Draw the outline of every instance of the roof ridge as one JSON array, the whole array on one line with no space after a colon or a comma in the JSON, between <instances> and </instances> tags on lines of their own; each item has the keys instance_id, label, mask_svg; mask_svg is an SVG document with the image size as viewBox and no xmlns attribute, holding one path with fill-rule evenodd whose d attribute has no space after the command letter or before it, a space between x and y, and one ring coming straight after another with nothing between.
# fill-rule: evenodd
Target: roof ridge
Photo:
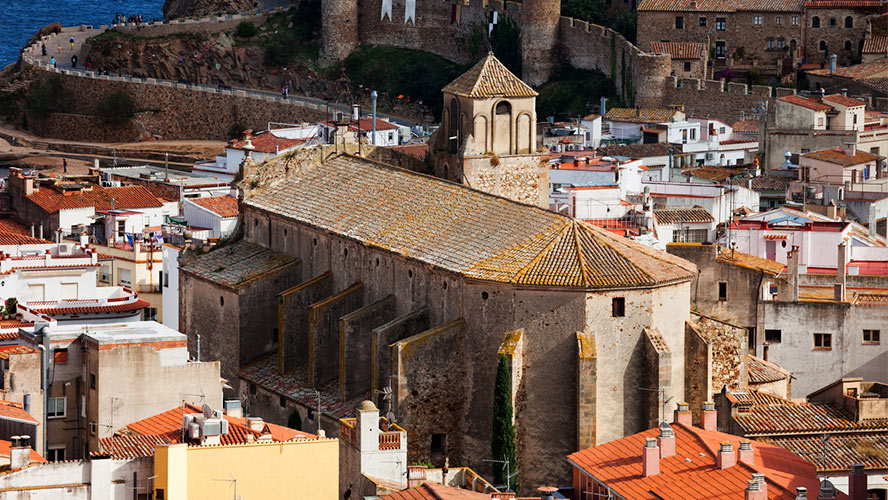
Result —
<instances>
[{"instance_id":1,"label":"roof ridge","mask_svg":"<svg viewBox=\"0 0 888 500\"><path fill-rule=\"evenodd\" d=\"M650 271L624 254L624 252L619 249L613 243L617 241L615 238L609 240L606 238L595 238L595 241L612 249L623 260L643 274L647 278L655 283L658 281L651 273ZM606 231L602 229L587 223L578 221L586 231L595 234L593 228ZM621 240L620 244L625 244Z\"/></svg>"},{"instance_id":2,"label":"roof ridge","mask_svg":"<svg viewBox=\"0 0 888 500\"><path fill-rule=\"evenodd\" d=\"M579 261L581 273L586 286L592 286L592 281L589 276L586 262L583 253L582 247L579 236L579 230L575 220L571 225L571 230L576 246L576 253Z\"/></svg>"},{"instance_id":3,"label":"roof ridge","mask_svg":"<svg viewBox=\"0 0 888 500\"><path fill-rule=\"evenodd\" d=\"M527 272L543 259L550 251L561 239L566 229L569 230L570 221L566 221L564 226L561 227L556 230L552 230L540 234L546 234L555 233L555 235L543 249L523 267L510 277L510 281L514 282L518 281L518 278L527 274Z\"/></svg>"}]
</instances>

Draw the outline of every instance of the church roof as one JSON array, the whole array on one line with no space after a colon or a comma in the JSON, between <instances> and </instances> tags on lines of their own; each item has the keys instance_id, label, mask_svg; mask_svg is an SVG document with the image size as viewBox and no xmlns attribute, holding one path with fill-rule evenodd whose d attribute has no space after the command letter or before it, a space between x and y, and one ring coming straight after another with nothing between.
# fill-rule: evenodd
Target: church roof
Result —
<instances>
[{"instance_id":1,"label":"church roof","mask_svg":"<svg viewBox=\"0 0 888 500\"><path fill-rule=\"evenodd\" d=\"M487 57L483 59L465 73L443 88L443 92L471 98L517 97L534 97L539 94L507 69L493 54L489 53Z\"/></svg>"},{"instance_id":2,"label":"church roof","mask_svg":"<svg viewBox=\"0 0 888 500\"><path fill-rule=\"evenodd\" d=\"M365 245L384 249L469 278L525 286L551 286L590 289L618 289L651 287L690 280L696 271L693 264L574 219L491 195L454 183L356 157L338 156L312 168L305 169L249 193L245 204L358 241Z\"/></svg>"}]
</instances>

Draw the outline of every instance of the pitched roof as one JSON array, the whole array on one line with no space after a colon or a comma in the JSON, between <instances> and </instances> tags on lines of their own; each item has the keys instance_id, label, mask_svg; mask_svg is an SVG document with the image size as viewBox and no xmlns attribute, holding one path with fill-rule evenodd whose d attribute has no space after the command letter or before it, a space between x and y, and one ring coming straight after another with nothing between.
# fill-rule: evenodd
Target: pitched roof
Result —
<instances>
[{"instance_id":1,"label":"pitched roof","mask_svg":"<svg viewBox=\"0 0 888 500\"><path fill-rule=\"evenodd\" d=\"M669 156L669 149L673 149L673 154L682 154L681 144L656 143L648 144L637 144L601 146L598 151L607 156L613 156L633 158L634 159L652 157L665 156Z\"/></svg>"},{"instance_id":2,"label":"pitched roof","mask_svg":"<svg viewBox=\"0 0 888 500\"><path fill-rule=\"evenodd\" d=\"M875 35L871 38L865 40L862 50L862 54L883 54L888 53L888 36L879 35Z\"/></svg>"},{"instance_id":3,"label":"pitched roof","mask_svg":"<svg viewBox=\"0 0 888 500\"><path fill-rule=\"evenodd\" d=\"M693 276L695 267L691 263L568 217L480 192L464 186L356 157L338 156L315 167L303 169L260 189L249 192L245 204L307 224L471 278L519 285L560 286L602 289L647 287L688 280Z\"/></svg>"},{"instance_id":4,"label":"pitched roof","mask_svg":"<svg viewBox=\"0 0 888 500\"><path fill-rule=\"evenodd\" d=\"M238 204L237 199L231 196L214 196L208 197L192 198L187 200L204 208L224 218L238 217Z\"/></svg>"},{"instance_id":5,"label":"pitched roof","mask_svg":"<svg viewBox=\"0 0 888 500\"><path fill-rule=\"evenodd\" d=\"M847 167L861 164L878 160L879 156L859 150L855 150L855 155L848 155L842 148L833 148L824 150L806 153L802 155L802 157L840 165Z\"/></svg>"},{"instance_id":6,"label":"pitched roof","mask_svg":"<svg viewBox=\"0 0 888 500\"><path fill-rule=\"evenodd\" d=\"M74 314L122 312L139 310L150 306L150 303L142 299L110 305L97 305L98 300L86 299L87 300L67 301L46 301L33 305L30 302L26 303L33 313L38 314L43 314L51 316L56 315Z\"/></svg>"},{"instance_id":7,"label":"pitched roof","mask_svg":"<svg viewBox=\"0 0 888 500\"><path fill-rule=\"evenodd\" d=\"M106 455L112 458L129 459L153 455L156 445L180 443L184 442L193 446L199 445L200 441L189 439L182 440L183 414L202 414L202 409L188 403L184 408L180 406L145 419L129 424L110 437L100 439L101 455ZM258 440L262 434L271 434L271 441L286 441L297 438L314 438L314 435L274 424L265 423L262 432L253 430L248 426L245 418L236 418L225 415L224 417L229 423L229 432L221 436L221 445L241 444Z\"/></svg>"},{"instance_id":8,"label":"pitched roof","mask_svg":"<svg viewBox=\"0 0 888 500\"><path fill-rule=\"evenodd\" d=\"M759 121L755 120L741 120L733 123L731 126L734 132L744 132L749 133L754 132L758 132L760 126Z\"/></svg>"},{"instance_id":9,"label":"pitched roof","mask_svg":"<svg viewBox=\"0 0 888 500\"><path fill-rule=\"evenodd\" d=\"M381 497L377 500L491 500L490 494L485 494L463 489L430 482L426 482L420 486L399 491Z\"/></svg>"},{"instance_id":10,"label":"pitched roof","mask_svg":"<svg viewBox=\"0 0 888 500\"><path fill-rule=\"evenodd\" d=\"M181 271L198 276L204 279L229 288L236 289L247 285L254 279L268 273L285 267L294 262L295 258L279 254L258 245L241 240L195 258L193 262L181 267Z\"/></svg>"},{"instance_id":11,"label":"pitched roof","mask_svg":"<svg viewBox=\"0 0 888 500\"><path fill-rule=\"evenodd\" d=\"M793 182L797 180L797 177L786 176L782 175L775 175L763 174L752 179L751 188L756 191L781 191L785 192L789 185Z\"/></svg>"},{"instance_id":12,"label":"pitched roof","mask_svg":"<svg viewBox=\"0 0 888 500\"><path fill-rule=\"evenodd\" d=\"M650 42L651 48L651 52L655 54L669 54L674 59L699 59L703 58L704 44L696 42Z\"/></svg>"},{"instance_id":13,"label":"pitched roof","mask_svg":"<svg viewBox=\"0 0 888 500\"><path fill-rule=\"evenodd\" d=\"M788 374L777 365L754 356L748 356L746 364L749 382L753 384L761 384L774 382L787 379L790 375Z\"/></svg>"},{"instance_id":14,"label":"pitched roof","mask_svg":"<svg viewBox=\"0 0 888 500\"><path fill-rule=\"evenodd\" d=\"M806 0L804 4L805 8L834 8L838 7L851 8L874 7L878 7L882 4L881 0Z\"/></svg>"},{"instance_id":15,"label":"pitched roof","mask_svg":"<svg viewBox=\"0 0 888 500\"><path fill-rule=\"evenodd\" d=\"M721 0L642 0L638 6L638 11L681 11L704 12L771 11L778 12L801 12L803 0L737 0L728 2Z\"/></svg>"},{"instance_id":16,"label":"pitched roof","mask_svg":"<svg viewBox=\"0 0 888 500\"><path fill-rule=\"evenodd\" d=\"M809 74L821 76L829 76L831 75L853 79L860 79L874 77L879 77L888 75L888 58L883 58L875 61L849 66L839 66L832 75L829 68L812 70L808 71Z\"/></svg>"},{"instance_id":17,"label":"pitched roof","mask_svg":"<svg viewBox=\"0 0 888 500\"><path fill-rule=\"evenodd\" d=\"M621 122L638 123L656 123L667 122L676 114L676 110L668 108L611 108L605 115L605 120Z\"/></svg>"},{"instance_id":18,"label":"pitched roof","mask_svg":"<svg viewBox=\"0 0 888 500\"><path fill-rule=\"evenodd\" d=\"M155 208L163 206L159 199L152 194L149 190L142 186L104 187L94 184L91 189L69 194L63 194L48 186L43 186L37 191L26 197L31 201L47 212L52 213L61 210L93 207L97 210L126 209Z\"/></svg>"},{"instance_id":19,"label":"pitched roof","mask_svg":"<svg viewBox=\"0 0 888 500\"><path fill-rule=\"evenodd\" d=\"M850 97L845 96L840 94L831 95L823 96L821 100L831 103L840 105L844 107L855 107L866 106L866 102L862 100Z\"/></svg>"},{"instance_id":20,"label":"pitched roof","mask_svg":"<svg viewBox=\"0 0 888 500\"><path fill-rule=\"evenodd\" d=\"M718 469L716 458L720 443L725 442L734 443L734 450L738 449L739 437L731 435L673 423L676 455L660 459L660 474L644 477L642 473L642 447L646 438L658 436L658 429L652 429L571 454L567 460L587 472L623 498L675 500L710 499L741 499L753 472L763 473L768 484L768 499L794 500L796 487L806 487L810 491L818 491L819 485L813 465L789 451L767 443L753 442L754 467L741 462L726 469Z\"/></svg>"},{"instance_id":21,"label":"pitched roof","mask_svg":"<svg viewBox=\"0 0 888 500\"><path fill-rule=\"evenodd\" d=\"M765 441L789 450L816 465L818 472L838 471L847 472L854 464L863 464L866 469L888 469L888 434L880 433L833 435L825 447L821 436L769 438Z\"/></svg>"},{"instance_id":22,"label":"pitched roof","mask_svg":"<svg viewBox=\"0 0 888 500\"><path fill-rule=\"evenodd\" d=\"M0 418L16 420L33 424L38 426L39 422L27 412L23 409L21 404L9 401L0 401Z\"/></svg>"},{"instance_id":23,"label":"pitched roof","mask_svg":"<svg viewBox=\"0 0 888 500\"><path fill-rule=\"evenodd\" d=\"M444 87L442 92L473 98L514 97L534 97L539 94L507 69L491 52L465 73Z\"/></svg>"},{"instance_id":24,"label":"pitched roof","mask_svg":"<svg viewBox=\"0 0 888 500\"><path fill-rule=\"evenodd\" d=\"M251 134L250 139L255 152L260 153L276 154L281 151L289 149L305 142L305 139L292 139L276 136L270 131L265 131L252 136ZM227 147L233 149L241 150L247 144L245 139L231 140Z\"/></svg>"},{"instance_id":25,"label":"pitched roof","mask_svg":"<svg viewBox=\"0 0 888 500\"><path fill-rule=\"evenodd\" d=\"M13 245L36 244L43 244L52 243L49 241L35 238L17 233L0 230L0 245Z\"/></svg>"},{"instance_id":26,"label":"pitched roof","mask_svg":"<svg viewBox=\"0 0 888 500\"><path fill-rule=\"evenodd\" d=\"M778 100L802 107L804 107L816 111L829 111L833 109L832 106L822 103L813 99L808 98L796 95L792 95L788 96L779 97Z\"/></svg>"},{"instance_id":27,"label":"pitched roof","mask_svg":"<svg viewBox=\"0 0 888 500\"><path fill-rule=\"evenodd\" d=\"M716 260L726 263L735 265L749 269L762 271L773 276L779 275L786 266L778 262L737 251L733 251L724 247L720 247Z\"/></svg>"},{"instance_id":28,"label":"pitched roof","mask_svg":"<svg viewBox=\"0 0 888 500\"><path fill-rule=\"evenodd\" d=\"M828 432L868 431L888 431L888 419L869 419L856 422L852 414L843 408L830 403L814 402L806 402L798 403L771 395L752 390L748 392L753 403L746 412L739 413L733 417L735 421L743 430L746 436L771 436L804 435ZM735 399L742 400L741 393L732 393Z\"/></svg>"},{"instance_id":29,"label":"pitched roof","mask_svg":"<svg viewBox=\"0 0 888 500\"><path fill-rule=\"evenodd\" d=\"M657 224L696 223L705 223L714 222L714 219L708 211L702 208L693 208L689 209L656 209L652 211Z\"/></svg>"},{"instance_id":30,"label":"pitched roof","mask_svg":"<svg viewBox=\"0 0 888 500\"><path fill-rule=\"evenodd\" d=\"M30 354L40 352L35 349L29 346L25 345L5 345L0 347L0 359L8 359L10 355L25 354ZM18 332L16 332L13 338L18 338Z\"/></svg>"},{"instance_id":31,"label":"pitched roof","mask_svg":"<svg viewBox=\"0 0 888 500\"><path fill-rule=\"evenodd\" d=\"M10 457L12 442L5 440L0 440L0 456L5 457ZM35 450L31 449L30 454L30 462L33 463L37 462L40 463L44 463L48 461L38 453Z\"/></svg>"}]
</instances>

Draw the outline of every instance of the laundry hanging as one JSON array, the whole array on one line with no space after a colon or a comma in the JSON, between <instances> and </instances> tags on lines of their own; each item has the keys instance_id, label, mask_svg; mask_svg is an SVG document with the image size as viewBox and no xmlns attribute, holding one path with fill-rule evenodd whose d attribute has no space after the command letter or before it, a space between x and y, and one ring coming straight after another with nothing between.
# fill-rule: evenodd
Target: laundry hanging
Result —
<instances>
[{"instance_id":1,"label":"laundry hanging","mask_svg":"<svg viewBox=\"0 0 888 500\"><path fill-rule=\"evenodd\" d=\"M386 16L388 16L389 20L392 21L392 0L382 0L382 7L381 20L385 19Z\"/></svg>"},{"instance_id":2,"label":"laundry hanging","mask_svg":"<svg viewBox=\"0 0 888 500\"><path fill-rule=\"evenodd\" d=\"M415 24L416 23L415 16L416 0L406 0L405 11L405 24L411 21Z\"/></svg>"}]
</instances>

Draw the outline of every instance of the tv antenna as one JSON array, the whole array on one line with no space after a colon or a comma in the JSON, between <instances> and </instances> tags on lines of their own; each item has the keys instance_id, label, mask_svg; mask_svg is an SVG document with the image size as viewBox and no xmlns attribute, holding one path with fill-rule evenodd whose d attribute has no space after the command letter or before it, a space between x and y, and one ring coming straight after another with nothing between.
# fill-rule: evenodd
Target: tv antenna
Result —
<instances>
[{"instance_id":1,"label":"tv antenna","mask_svg":"<svg viewBox=\"0 0 888 500\"><path fill-rule=\"evenodd\" d=\"M649 392L654 392L658 393L659 399L661 403L660 422L665 422L666 408L668 402L672 400L672 397L665 399L665 388L654 389L641 387L637 387L638 390Z\"/></svg>"},{"instance_id":2,"label":"tv antenna","mask_svg":"<svg viewBox=\"0 0 888 500\"><path fill-rule=\"evenodd\" d=\"M505 455L503 460L484 459L481 461L495 463L504 465L504 474L506 481L506 485L495 485L495 487L500 488L504 486L506 492L511 491L511 479L517 476L519 472L517 469L513 472L510 471L511 463Z\"/></svg>"},{"instance_id":3,"label":"tv antenna","mask_svg":"<svg viewBox=\"0 0 888 500\"><path fill-rule=\"evenodd\" d=\"M381 398L386 404L386 410L385 417L389 423L395 423L395 416L392 410L392 403L393 391L390 383L381 390L376 390L375 393L382 396Z\"/></svg>"}]
</instances>

